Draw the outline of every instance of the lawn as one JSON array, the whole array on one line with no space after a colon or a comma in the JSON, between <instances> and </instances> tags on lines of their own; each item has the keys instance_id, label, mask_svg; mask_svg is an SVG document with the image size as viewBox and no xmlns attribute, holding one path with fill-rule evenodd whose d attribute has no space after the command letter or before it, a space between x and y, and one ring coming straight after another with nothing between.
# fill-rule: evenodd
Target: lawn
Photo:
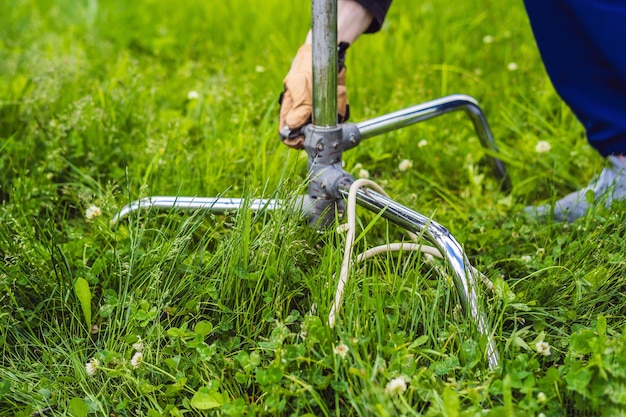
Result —
<instances>
[{"instance_id":1,"label":"lawn","mask_svg":"<svg viewBox=\"0 0 626 417\"><path fill-rule=\"evenodd\" d=\"M35 0L0 0L0 416L180 416L184 415L387 416L510 416L623 415L626 411L626 251L626 203L598 207L574 223L536 222L521 215L524 206L550 201L584 185L605 163L586 143L582 127L553 90L538 55L522 2L396 0L380 33L361 37L347 52L347 79L352 121L358 122L454 93L475 96L486 115L511 178L512 190L502 191L468 117L455 112L367 140L343 155L347 172L375 181L396 201L443 224L462 245L469 260L493 285L477 287L500 359L497 369L488 367L485 339L462 310L447 264L417 252L385 253L352 268L341 312L334 328L327 325L347 238L334 227L314 231L301 215L288 209L221 213L144 210L127 216L111 228L110 220L128 202L154 195L293 199L306 191L307 154L284 147L277 135L278 98L285 74L311 23L309 1ZM408 238L402 229L359 207L354 253Z\"/></svg>"}]
</instances>

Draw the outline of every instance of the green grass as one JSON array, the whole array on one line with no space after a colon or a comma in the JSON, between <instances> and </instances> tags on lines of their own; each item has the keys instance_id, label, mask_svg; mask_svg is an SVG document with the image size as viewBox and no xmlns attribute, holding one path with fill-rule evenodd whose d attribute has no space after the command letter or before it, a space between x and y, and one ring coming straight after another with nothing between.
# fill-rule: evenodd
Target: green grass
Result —
<instances>
[{"instance_id":1,"label":"green grass","mask_svg":"<svg viewBox=\"0 0 626 417\"><path fill-rule=\"evenodd\" d=\"M463 245L473 265L495 282L495 292L480 288L501 358L500 369L487 369L483 340L462 313L444 264L413 254L379 256L353 271L339 322L332 330L326 324L343 255L344 237L331 230L319 234L288 211L218 214L141 212L112 229L108 221L128 202L148 195L185 195L291 199L304 191L306 157L281 145L277 135L277 98L288 66L310 23L310 2L187 1L1 0L0 27L0 415L117 415L121 416L240 415L426 415L622 415L626 403L625 256L626 205L598 209L572 224L535 224L519 215L525 205L547 201L579 187L602 168L602 159L586 144L582 127L555 94L541 64L521 2L396 1L380 34L362 37L348 52L348 89L353 121L360 121L452 93L474 95L485 111L515 186L509 194L500 191L469 120L463 114L451 114L369 140L344 155L345 167L355 176L363 168L398 201L444 224ZM368 231L357 240L356 251L403 238L402 231L359 209L360 226ZM405 380L406 392L391 394L385 386L396 377ZM539 141L549 141L552 150L540 154L534 149ZM84 214L93 205L103 214L87 221ZM550 356L537 353L538 341L550 344ZM404 159L413 160L413 169L400 172L398 165ZM86 364L98 360L94 374L87 374ZM137 343L141 343L142 363L137 366Z\"/></svg>"}]
</instances>

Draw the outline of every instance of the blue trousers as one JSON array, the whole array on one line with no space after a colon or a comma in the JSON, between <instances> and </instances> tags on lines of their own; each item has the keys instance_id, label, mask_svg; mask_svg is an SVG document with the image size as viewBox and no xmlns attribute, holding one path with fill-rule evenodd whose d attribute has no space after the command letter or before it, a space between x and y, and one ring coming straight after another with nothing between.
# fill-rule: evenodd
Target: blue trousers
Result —
<instances>
[{"instance_id":1,"label":"blue trousers","mask_svg":"<svg viewBox=\"0 0 626 417\"><path fill-rule=\"evenodd\" d=\"M540 53L548 74L557 92L585 127L589 143L603 156L626 154L626 0L524 0L531 25Z\"/></svg>"}]
</instances>

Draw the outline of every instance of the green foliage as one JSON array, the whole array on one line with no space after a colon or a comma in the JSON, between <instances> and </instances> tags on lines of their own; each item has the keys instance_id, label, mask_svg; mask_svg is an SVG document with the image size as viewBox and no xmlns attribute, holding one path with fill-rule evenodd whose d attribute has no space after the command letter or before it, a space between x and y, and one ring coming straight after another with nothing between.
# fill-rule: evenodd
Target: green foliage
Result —
<instances>
[{"instance_id":1,"label":"green foliage","mask_svg":"<svg viewBox=\"0 0 626 417\"><path fill-rule=\"evenodd\" d=\"M74 288L76 295L79 300L86 323L88 329L91 329L92 316L91 315L91 294L88 282L83 278L78 278L74 284Z\"/></svg>"},{"instance_id":2,"label":"green foliage","mask_svg":"<svg viewBox=\"0 0 626 417\"><path fill-rule=\"evenodd\" d=\"M598 316L597 324L595 331L587 328L579 329L570 336L568 355L566 360L567 368L565 379L568 389L575 393L573 405L578 408L604 412L618 413L626 408L626 398L624 389L626 382L626 343L623 330L621 334L612 331L607 335L607 325L605 316Z\"/></svg>"},{"instance_id":3,"label":"green foliage","mask_svg":"<svg viewBox=\"0 0 626 417\"><path fill-rule=\"evenodd\" d=\"M493 291L480 287L501 359L500 369L487 370L485 341L463 315L444 263L415 254L379 255L352 271L339 321L333 330L327 324L345 239L334 231L316 232L288 210L218 214L145 211L133 214L112 229L108 221L128 202L149 195L199 195L292 200L304 190L306 163L304 156L281 145L276 134L277 96L295 50L303 40L310 21L310 1L176 1L17 0L3 3L0 18L0 311L0 416L56 415L75 416L291 415L560 416L577 412L620 415L626 404L623 236L626 232L625 204L594 210L574 224L535 224L518 215L524 205L561 195L584 184L600 167L601 159L585 144L582 128L555 94L543 70L521 3L466 1L451 6L443 0L395 2L380 34L362 37L348 52L348 85L353 121L360 121L455 92L476 96L484 109L513 180L513 191L503 194L488 167L487 156L465 115L452 113L369 140L344 155L345 168L356 176L364 169L398 201L443 223L462 244L472 263L493 282ZM355 244L358 251L400 239L403 231L359 210L363 232ZM537 152L538 141L549 141L550 152Z\"/></svg>"}]
</instances>

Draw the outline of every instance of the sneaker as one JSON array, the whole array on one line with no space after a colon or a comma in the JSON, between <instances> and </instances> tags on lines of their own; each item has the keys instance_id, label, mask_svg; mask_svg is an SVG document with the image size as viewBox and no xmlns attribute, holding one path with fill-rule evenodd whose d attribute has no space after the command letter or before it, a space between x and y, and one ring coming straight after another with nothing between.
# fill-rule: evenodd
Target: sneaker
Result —
<instances>
[{"instance_id":1,"label":"sneaker","mask_svg":"<svg viewBox=\"0 0 626 417\"><path fill-rule=\"evenodd\" d=\"M533 206L527 207L523 210L528 216L537 219L545 219L553 215L554 220L559 221L567 221L572 222L578 218L583 217L592 204L588 203L587 194L591 191L594 195L594 202L604 201L606 207L610 207L613 201L617 201L626 199L626 157L610 156L608 158L612 165L603 169L598 177L591 181L588 186L578 191L572 193L552 204L546 204L539 206Z\"/></svg>"}]
</instances>

